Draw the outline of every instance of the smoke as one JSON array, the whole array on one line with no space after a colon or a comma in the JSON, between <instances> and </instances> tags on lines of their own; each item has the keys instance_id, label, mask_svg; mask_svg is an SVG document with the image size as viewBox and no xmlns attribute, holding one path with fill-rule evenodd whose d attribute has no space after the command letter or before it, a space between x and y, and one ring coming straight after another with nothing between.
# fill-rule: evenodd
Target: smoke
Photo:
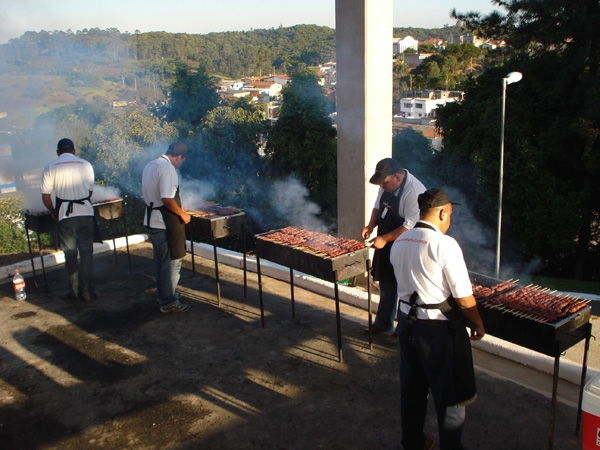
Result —
<instances>
[{"instance_id":1,"label":"smoke","mask_svg":"<svg viewBox=\"0 0 600 450\"><path fill-rule=\"evenodd\" d=\"M121 193L119 189L115 187L109 187L105 186L95 185L93 189L93 193L91 199L91 203L100 203L105 202L116 199L121 197Z\"/></svg>"},{"instance_id":2,"label":"smoke","mask_svg":"<svg viewBox=\"0 0 600 450\"><path fill-rule=\"evenodd\" d=\"M210 199L214 198L216 192L214 187L210 183L203 181L180 176L179 182L181 203L183 208L187 210L195 210L199 209Z\"/></svg>"},{"instance_id":3,"label":"smoke","mask_svg":"<svg viewBox=\"0 0 600 450\"><path fill-rule=\"evenodd\" d=\"M323 222L317 217L321 212L320 207L308 199L309 192L307 188L302 185L300 181L290 176L286 179L274 182L271 191L270 198L274 209L282 221L287 222L287 225L302 227L313 231L328 232L327 228Z\"/></svg>"},{"instance_id":4,"label":"smoke","mask_svg":"<svg viewBox=\"0 0 600 450\"><path fill-rule=\"evenodd\" d=\"M450 199L461 204L454 207L451 224L447 234L455 238L460 245L468 268L471 271L492 276L495 274L497 230L485 226L476 220L468 206L468 201L458 190L451 188L444 188ZM529 261L506 261L506 257L502 258L501 252L500 279L509 279L534 273L543 265L541 258L535 257Z\"/></svg>"}]
</instances>

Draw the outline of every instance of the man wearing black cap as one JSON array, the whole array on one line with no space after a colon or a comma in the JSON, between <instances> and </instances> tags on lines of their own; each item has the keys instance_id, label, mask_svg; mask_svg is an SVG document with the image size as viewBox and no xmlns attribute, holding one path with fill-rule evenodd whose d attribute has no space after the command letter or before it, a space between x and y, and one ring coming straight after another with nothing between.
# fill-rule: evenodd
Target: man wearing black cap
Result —
<instances>
[{"instance_id":1,"label":"man wearing black cap","mask_svg":"<svg viewBox=\"0 0 600 450\"><path fill-rule=\"evenodd\" d=\"M69 279L69 292L66 297L73 300L79 299L90 303L96 296L92 285L93 263L93 246L95 225L94 210L91 199L94 183L94 173L92 165L88 162L75 156L76 151L73 143L70 139L64 138L57 143L57 153L58 157L46 165L43 171L41 181L41 190L43 203L50 213L53 219L58 220L58 237L60 246L65 256L65 265ZM55 203L51 200L54 193Z\"/></svg>"},{"instance_id":2,"label":"man wearing black cap","mask_svg":"<svg viewBox=\"0 0 600 450\"><path fill-rule=\"evenodd\" d=\"M462 252L456 240L446 234L450 224L454 204L441 189L429 189L418 197L421 218L414 227L395 240L391 252L391 259L398 284L398 294L400 301L399 329L402 443L405 450L414 449L433 448L433 441L425 436L423 431L430 389L436 406L441 449L463 449L461 440L465 414L465 406L476 399L475 381L470 341L465 327L469 326L471 330L470 340L479 340L484 336L485 330L473 296L471 283Z\"/></svg>"},{"instance_id":3,"label":"man wearing black cap","mask_svg":"<svg viewBox=\"0 0 600 450\"><path fill-rule=\"evenodd\" d=\"M370 241L375 250L373 258L373 267L372 271L373 279L379 282L380 298L375 320L370 331L375 334L394 330L394 322L397 310L397 285L393 269L389 259L390 251L393 243L397 237L414 226L418 219L419 215L417 196L426 190L425 186L407 170L402 168L399 162L392 158L385 158L377 163L375 174L370 178L369 182L380 186L377 198L368 225L362 229L362 239L368 239L376 226L378 235ZM398 340L397 329L386 339L389 344L397 344Z\"/></svg>"},{"instance_id":4,"label":"man wearing black cap","mask_svg":"<svg viewBox=\"0 0 600 450\"><path fill-rule=\"evenodd\" d=\"M180 276L181 263L186 254L185 225L190 222L191 218L181 207L178 177L176 170L181 166L187 157L188 151L186 145L180 142L176 142L169 145L167 152L145 166L142 176L142 190L146 208L144 224L147 228L150 240L153 246L153 254L160 311L164 313L188 311L190 306L179 301L179 295L176 291Z\"/></svg>"}]
</instances>

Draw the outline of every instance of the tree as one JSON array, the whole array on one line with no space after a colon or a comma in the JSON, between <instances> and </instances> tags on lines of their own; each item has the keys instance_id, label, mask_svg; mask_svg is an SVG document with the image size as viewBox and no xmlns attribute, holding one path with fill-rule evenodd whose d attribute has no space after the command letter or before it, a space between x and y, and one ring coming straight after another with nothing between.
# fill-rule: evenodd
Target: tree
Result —
<instances>
[{"instance_id":1,"label":"tree","mask_svg":"<svg viewBox=\"0 0 600 450\"><path fill-rule=\"evenodd\" d=\"M232 106L220 106L209 111L203 124L201 149L194 153L194 159L182 173L188 173L193 177L210 183L215 189L215 200L220 203L231 204L246 210L260 209L259 203L263 201L262 184L263 160L259 153L262 136L266 133L267 125L265 118L264 108L245 99L240 99Z\"/></svg>"},{"instance_id":2,"label":"tree","mask_svg":"<svg viewBox=\"0 0 600 450\"><path fill-rule=\"evenodd\" d=\"M327 104L323 89L318 83L318 76L309 69L292 75L292 82L282 89L283 100L277 122L271 127L265 151L270 161L270 176L282 178L292 175L300 179L309 191L309 198L321 207L324 215L329 218L334 218L337 210L336 205L337 179L336 170L336 131L327 113Z\"/></svg>"},{"instance_id":3,"label":"tree","mask_svg":"<svg viewBox=\"0 0 600 450\"><path fill-rule=\"evenodd\" d=\"M182 122L196 126L200 125L209 110L213 109L219 105L219 96L216 90L217 78L208 74L205 68L201 67L197 71L192 73L185 68L179 68L175 75L175 79L170 88L169 91L166 119L170 122Z\"/></svg>"},{"instance_id":4,"label":"tree","mask_svg":"<svg viewBox=\"0 0 600 450\"><path fill-rule=\"evenodd\" d=\"M434 151L428 139L414 129L409 127L402 130L393 138L392 145L392 156L398 161L421 181L427 186L433 185L432 174L430 169L434 155Z\"/></svg>"},{"instance_id":5,"label":"tree","mask_svg":"<svg viewBox=\"0 0 600 450\"><path fill-rule=\"evenodd\" d=\"M485 36L505 39L509 48L504 66L487 69L479 78L468 81L464 101L459 104L450 104L438 110L438 125L444 136L444 148L440 160L442 168L459 170L445 172L454 185L467 180L470 194L481 218L493 225L496 212L500 129L501 79L513 70L525 74L521 82L511 86L506 105L505 158L503 208L503 251L526 258L541 257L546 274L579 278L597 278L600 266L597 219L600 206L600 116L597 106L600 96L600 4L584 0L531 2L519 0L494 2L508 9L505 15L496 11L482 18L475 14L455 15L468 28Z\"/></svg>"}]
</instances>

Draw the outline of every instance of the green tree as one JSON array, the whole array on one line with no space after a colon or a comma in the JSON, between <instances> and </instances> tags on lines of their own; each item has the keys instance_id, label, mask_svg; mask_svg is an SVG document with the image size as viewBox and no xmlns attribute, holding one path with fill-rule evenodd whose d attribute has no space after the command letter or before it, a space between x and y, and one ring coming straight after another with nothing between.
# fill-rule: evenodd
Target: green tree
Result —
<instances>
[{"instance_id":1,"label":"green tree","mask_svg":"<svg viewBox=\"0 0 600 450\"><path fill-rule=\"evenodd\" d=\"M600 96L600 4L583 0L533 2L513 0L495 3L507 8L507 13L494 12L484 18L472 14L460 15L454 12L455 17L463 21L466 27L488 37L505 38L510 49L503 66L488 69L480 76L467 82L465 100L459 104L450 104L438 111L438 124L444 135L441 170L455 186L467 181L466 189L483 220L495 225L498 174L502 78L512 71L520 71L525 75L522 81L507 88L503 212L503 254L518 255L523 258L541 257L546 274L579 278L597 278L600 271L597 226L596 222L600 208L600 114L597 107Z\"/></svg>"},{"instance_id":2,"label":"green tree","mask_svg":"<svg viewBox=\"0 0 600 450\"><path fill-rule=\"evenodd\" d=\"M419 132L410 127L402 130L393 138L392 145L392 151L393 157L398 161L421 181L427 186L432 186L433 182L431 170L434 155L434 151L428 139Z\"/></svg>"},{"instance_id":3,"label":"green tree","mask_svg":"<svg viewBox=\"0 0 600 450\"><path fill-rule=\"evenodd\" d=\"M185 68L179 68L175 75L175 79L169 90L166 118L168 122L182 122L196 126L200 125L208 111L219 105L219 96L216 90L217 78L210 75L205 68L201 67L195 72L191 72Z\"/></svg>"},{"instance_id":4,"label":"green tree","mask_svg":"<svg viewBox=\"0 0 600 450\"><path fill-rule=\"evenodd\" d=\"M262 138L267 131L264 108L245 99L241 99L232 106L220 106L208 112L203 125L201 150L194 155L194 159L186 170L191 176L208 182L216 188L216 202L234 205L247 210L259 209L264 196L262 185L263 160L259 153Z\"/></svg>"},{"instance_id":5,"label":"green tree","mask_svg":"<svg viewBox=\"0 0 600 450\"><path fill-rule=\"evenodd\" d=\"M323 89L318 83L318 77L314 72L307 70L292 75L292 82L282 89L283 100L278 119L270 130L265 152L270 161L270 175L277 178L284 178L290 175L297 177L309 191L309 198L320 206L324 215L329 218L335 217L336 209L337 176L336 171L336 131L327 113L327 104Z\"/></svg>"}]
</instances>

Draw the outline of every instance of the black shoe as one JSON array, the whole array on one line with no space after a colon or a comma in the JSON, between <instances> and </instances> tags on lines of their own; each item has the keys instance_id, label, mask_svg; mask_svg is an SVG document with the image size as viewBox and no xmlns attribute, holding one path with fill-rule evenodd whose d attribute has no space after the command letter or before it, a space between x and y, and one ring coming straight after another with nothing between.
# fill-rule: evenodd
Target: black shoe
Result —
<instances>
[{"instance_id":1,"label":"black shoe","mask_svg":"<svg viewBox=\"0 0 600 450\"><path fill-rule=\"evenodd\" d=\"M381 327L373 324L371 327L371 334L374 335L387 331ZM364 333L367 334L369 334L369 329L368 327L364 329Z\"/></svg>"},{"instance_id":2,"label":"black shoe","mask_svg":"<svg viewBox=\"0 0 600 450\"><path fill-rule=\"evenodd\" d=\"M69 292L67 293L62 295L59 297L63 300L70 301L74 301L78 300L78 297L71 292Z\"/></svg>"},{"instance_id":3,"label":"black shoe","mask_svg":"<svg viewBox=\"0 0 600 450\"><path fill-rule=\"evenodd\" d=\"M387 337L386 339L386 343L390 345L398 345L399 343L399 336L395 331L394 333Z\"/></svg>"},{"instance_id":4,"label":"black shoe","mask_svg":"<svg viewBox=\"0 0 600 450\"><path fill-rule=\"evenodd\" d=\"M80 298L83 302L87 303L91 303L93 301L97 298L97 293L96 295L95 293L88 297L80 296Z\"/></svg>"}]
</instances>

